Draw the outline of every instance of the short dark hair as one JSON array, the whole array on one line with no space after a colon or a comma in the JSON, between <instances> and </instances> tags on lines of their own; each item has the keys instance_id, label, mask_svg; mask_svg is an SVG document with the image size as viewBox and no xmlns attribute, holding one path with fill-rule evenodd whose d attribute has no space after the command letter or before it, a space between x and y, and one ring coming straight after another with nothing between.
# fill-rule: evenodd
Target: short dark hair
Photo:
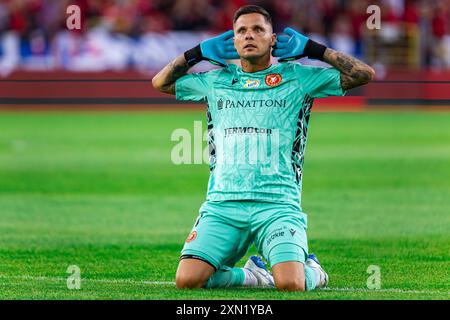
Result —
<instances>
[{"instance_id":1,"label":"short dark hair","mask_svg":"<svg viewBox=\"0 0 450 320\"><path fill-rule=\"evenodd\" d=\"M247 5L239 8L235 13L233 19L233 24L236 23L237 19L242 15L253 13L257 13L263 15L266 21L272 26L273 26L272 19L268 11L261 7L257 5Z\"/></svg>"}]
</instances>

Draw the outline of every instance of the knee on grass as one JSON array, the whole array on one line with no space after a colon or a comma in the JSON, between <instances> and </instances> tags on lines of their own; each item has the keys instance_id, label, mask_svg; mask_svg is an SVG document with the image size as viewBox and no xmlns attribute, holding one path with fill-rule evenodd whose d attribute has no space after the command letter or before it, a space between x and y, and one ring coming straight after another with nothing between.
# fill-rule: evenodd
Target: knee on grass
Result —
<instances>
[{"instance_id":1,"label":"knee on grass","mask_svg":"<svg viewBox=\"0 0 450 320\"><path fill-rule=\"evenodd\" d=\"M192 275L184 274L177 274L176 277L176 287L179 289L186 289L201 288L205 286L206 281L197 277L193 277Z\"/></svg>"},{"instance_id":2,"label":"knee on grass","mask_svg":"<svg viewBox=\"0 0 450 320\"><path fill-rule=\"evenodd\" d=\"M292 291L304 292L306 289L305 283L300 280L302 279L284 279L282 280L275 280L275 285L278 290L283 291L287 291L294 292Z\"/></svg>"}]
</instances>

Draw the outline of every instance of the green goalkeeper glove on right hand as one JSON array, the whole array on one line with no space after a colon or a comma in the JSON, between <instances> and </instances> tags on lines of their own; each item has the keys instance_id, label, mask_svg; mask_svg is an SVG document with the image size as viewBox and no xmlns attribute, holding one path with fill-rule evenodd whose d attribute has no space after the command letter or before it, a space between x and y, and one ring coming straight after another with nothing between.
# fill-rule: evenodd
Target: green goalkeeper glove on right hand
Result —
<instances>
[{"instance_id":1,"label":"green goalkeeper glove on right hand","mask_svg":"<svg viewBox=\"0 0 450 320\"><path fill-rule=\"evenodd\" d=\"M219 65L223 67L227 66L225 60L239 59L239 56L234 45L233 38L234 34L233 30L230 30L216 37L206 40L202 42L197 46L185 52L184 56L188 64L188 65L192 66L201 61L202 60L206 60L214 64Z\"/></svg>"}]
</instances>

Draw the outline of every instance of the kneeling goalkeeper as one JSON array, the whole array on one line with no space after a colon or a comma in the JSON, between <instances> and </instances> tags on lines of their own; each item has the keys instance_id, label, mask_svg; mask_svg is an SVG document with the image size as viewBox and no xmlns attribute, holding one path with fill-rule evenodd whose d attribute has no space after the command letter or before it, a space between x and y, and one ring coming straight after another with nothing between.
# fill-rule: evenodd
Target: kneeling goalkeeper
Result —
<instances>
[{"instance_id":1,"label":"kneeling goalkeeper","mask_svg":"<svg viewBox=\"0 0 450 320\"><path fill-rule=\"evenodd\" d=\"M209 39L175 59L152 79L153 87L163 92L176 95L177 100L207 101L208 142L210 147L210 176L206 200L201 207L199 216L183 248L176 276L176 287L181 288L208 288L238 286L276 286L279 290L298 291L310 290L328 285L328 276L314 254L309 254L306 234L307 217L301 208L302 169L311 109L314 98L344 95L346 90L368 83L374 76L373 69L359 60L326 47L289 28L284 29L284 35L276 36L273 32L271 16L260 6L245 6L236 11L233 22L233 29L215 38ZM260 257L252 256L242 269L234 267L254 242L261 255L270 263L272 274L268 272ZM224 67L207 73L187 74L190 68L203 59ZM323 60L334 68L311 67L292 62L301 57ZM241 68L225 62L230 59L241 59ZM271 54L279 59L280 64L271 65Z\"/></svg>"}]
</instances>

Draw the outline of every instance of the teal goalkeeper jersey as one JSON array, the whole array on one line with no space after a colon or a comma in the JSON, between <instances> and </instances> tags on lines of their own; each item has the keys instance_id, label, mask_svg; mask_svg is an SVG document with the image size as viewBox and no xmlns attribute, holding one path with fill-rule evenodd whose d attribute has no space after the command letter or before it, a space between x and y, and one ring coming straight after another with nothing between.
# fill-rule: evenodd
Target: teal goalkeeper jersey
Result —
<instances>
[{"instance_id":1,"label":"teal goalkeeper jersey","mask_svg":"<svg viewBox=\"0 0 450 320\"><path fill-rule=\"evenodd\" d=\"M296 63L280 63L258 72L250 73L243 72L241 68L235 65L203 73L188 74L176 81L176 99L207 102L207 120L210 169L207 196L207 201L247 200L296 203L301 206L302 173L311 109L314 98L344 95L340 82L340 73L337 69L307 66Z\"/></svg>"}]
</instances>

